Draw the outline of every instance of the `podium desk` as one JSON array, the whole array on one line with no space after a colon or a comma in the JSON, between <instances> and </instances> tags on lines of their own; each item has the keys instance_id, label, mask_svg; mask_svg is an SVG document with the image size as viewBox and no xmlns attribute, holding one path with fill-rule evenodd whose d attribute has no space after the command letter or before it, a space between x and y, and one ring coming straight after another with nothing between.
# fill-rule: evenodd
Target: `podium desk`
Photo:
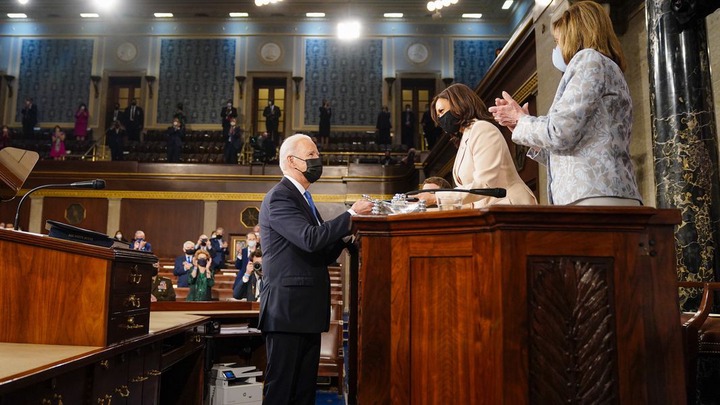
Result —
<instances>
[{"instance_id":1,"label":"podium desk","mask_svg":"<svg viewBox=\"0 0 720 405\"><path fill-rule=\"evenodd\" d=\"M479 210L464 210L352 218L359 240L359 271L352 274L350 372L358 381L350 400L362 404L437 404L442 403L485 404L604 403L627 404L685 404L685 389L675 265L674 226L680 223L680 211L637 207L497 206Z\"/></svg>"}]
</instances>

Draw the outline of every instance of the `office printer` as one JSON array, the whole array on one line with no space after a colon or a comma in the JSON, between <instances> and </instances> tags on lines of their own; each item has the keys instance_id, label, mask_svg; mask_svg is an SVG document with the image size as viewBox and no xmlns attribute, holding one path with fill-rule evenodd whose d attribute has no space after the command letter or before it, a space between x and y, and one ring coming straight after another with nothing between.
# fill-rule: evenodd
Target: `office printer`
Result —
<instances>
[{"instance_id":1,"label":"office printer","mask_svg":"<svg viewBox=\"0 0 720 405\"><path fill-rule=\"evenodd\" d=\"M250 405L262 405L262 382L257 382L256 378L261 376L262 372L253 366L238 366L234 363L220 363L214 365L210 371L209 384L209 390L206 400L206 405L231 405L235 404Z\"/></svg>"}]
</instances>

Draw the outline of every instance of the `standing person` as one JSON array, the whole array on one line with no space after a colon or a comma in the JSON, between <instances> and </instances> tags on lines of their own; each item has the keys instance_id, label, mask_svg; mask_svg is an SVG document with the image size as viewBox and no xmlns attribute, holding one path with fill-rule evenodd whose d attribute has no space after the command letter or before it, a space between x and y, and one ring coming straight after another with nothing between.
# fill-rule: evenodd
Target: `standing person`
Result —
<instances>
[{"instance_id":1,"label":"standing person","mask_svg":"<svg viewBox=\"0 0 720 405\"><path fill-rule=\"evenodd\" d=\"M405 108L402 114L401 119L402 123L401 138L402 144L407 146L409 149L414 147L415 121L415 114L412 110L410 105L406 103Z\"/></svg>"},{"instance_id":2,"label":"standing person","mask_svg":"<svg viewBox=\"0 0 720 405\"><path fill-rule=\"evenodd\" d=\"M429 104L426 104L424 113L421 119L421 124L423 128L423 133L427 144L427 148L430 150L433 148L436 142L438 134L438 128L432 118Z\"/></svg>"},{"instance_id":3,"label":"standing person","mask_svg":"<svg viewBox=\"0 0 720 405\"><path fill-rule=\"evenodd\" d=\"M332 114L332 111L330 103L324 99L322 105L319 109L320 114L319 129L319 133L318 133L320 144L322 145L323 149L327 149L329 143L330 133L330 122Z\"/></svg>"},{"instance_id":4,"label":"standing person","mask_svg":"<svg viewBox=\"0 0 720 405\"><path fill-rule=\"evenodd\" d=\"M280 108L274 104L274 100L270 99L268 103L263 112L263 116L265 117L266 121L266 129L273 141L276 145L280 143L280 140L278 132L279 121L281 114Z\"/></svg>"},{"instance_id":5,"label":"standing person","mask_svg":"<svg viewBox=\"0 0 720 405\"><path fill-rule=\"evenodd\" d=\"M642 201L637 185L629 150L632 121L632 103L629 90L623 72L626 64L620 43L613 30L611 20L601 5L590 1L582 1L572 5L552 24L553 34L558 45L553 51L552 62L563 74L553 102L546 116L532 117L526 106L522 107L507 93L503 91L503 99L496 99L496 106L489 108L497 122L511 130L514 143L531 147L528 155L548 168L548 199L551 204L596 205L641 205Z\"/></svg>"},{"instance_id":6,"label":"standing person","mask_svg":"<svg viewBox=\"0 0 720 405\"><path fill-rule=\"evenodd\" d=\"M66 153L65 143L64 143L66 136L59 126L55 126L54 130L52 134L52 141L51 145L50 156L55 160L64 160Z\"/></svg>"},{"instance_id":7,"label":"standing person","mask_svg":"<svg viewBox=\"0 0 720 405\"><path fill-rule=\"evenodd\" d=\"M123 145L124 141L125 133L124 129L122 129L120 121L114 121L112 126L106 131L106 141L111 151L111 161L119 161L123 160Z\"/></svg>"},{"instance_id":8,"label":"standing person","mask_svg":"<svg viewBox=\"0 0 720 405\"><path fill-rule=\"evenodd\" d=\"M33 98L27 98L25 101L25 105L21 112L22 117L23 135L27 140L32 137L35 125L37 125L38 121L38 111L37 107L33 102Z\"/></svg>"},{"instance_id":9,"label":"standing person","mask_svg":"<svg viewBox=\"0 0 720 405\"><path fill-rule=\"evenodd\" d=\"M176 111L173 116L173 119L178 119L182 128L185 129L187 121L187 117L184 111L184 108L183 103L177 103L176 107Z\"/></svg>"},{"instance_id":10,"label":"standing person","mask_svg":"<svg viewBox=\"0 0 720 405\"><path fill-rule=\"evenodd\" d=\"M231 118L230 127L226 136L226 141L224 149L224 162L228 164L238 164L238 154L242 149L242 131L238 125L235 118Z\"/></svg>"},{"instance_id":11,"label":"standing person","mask_svg":"<svg viewBox=\"0 0 720 405\"><path fill-rule=\"evenodd\" d=\"M121 105L117 102L113 105L113 110L108 113L107 120L106 122L114 123L116 121L123 123L125 122L124 113L120 106Z\"/></svg>"},{"instance_id":12,"label":"standing person","mask_svg":"<svg viewBox=\"0 0 720 405\"><path fill-rule=\"evenodd\" d=\"M130 249L144 251L152 252L152 247L150 243L146 241L144 232L141 230L137 230L135 233L134 238L129 244Z\"/></svg>"},{"instance_id":13,"label":"standing person","mask_svg":"<svg viewBox=\"0 0 720 405\"><path fill-rule=\"evenodd\" d=\"M227 138L231 125L232 121L237 118L238 114L237 108L233 107L233 103L232 99L228 99L226 104L221 110L220 116L221 116L223 132L223 137Z\"/></svg>"},{"instance_id":14,"label":"standing person","mask_svg":"<svg viewBox=\"0 0 720 405\"><path fill-rule=\"evenodd\" d=\"M75 124L73 133L77 141L84 141L87 135L87 131L89 118L89 113L87 107L85 103L81 103L78 108L75 114Z\"/></svg>"},{"instance_id":15,"label":"standing person","mask_svg":"<svg viewBox=\"0 0 720 405\"><path fill-rule=\"evenodd\" d=\"M125 110L125 126L129 141L140 141L140 134L144 126L144 113L142 108L137 105L137 100L133 98L130 105Z\"/></svg>"},{"instance_id":16,"label":"standing person","mask_svg":"<svg viewBox=\"0 0 720 405\"><path fill-rule=\"evenodd\" d=\"M507 193L505 198L496 198L463 193L463 202L467 207L480 208L496 204L509 204L532 205L537 204L535 196L519 176L505 139L497 127L492 123L484 103L474 91L464 84L453 84L437 95L432 102L433 119L446 132L451 136L460 139L453 169L453 179L458 189L491 188L505 188ZM435 204L434 198L428 198L428 205Z\"/></svg>"},{"instance_id":17,"label":"standing person","mask_svg":"<svg viewBox=\"0 0 720 405\"><path fill-rule=\"evenodd\" d=\"M249 232L246 237L247 246L243 248L237 253L235 261L235 267L238 271L238 275L242 274L245 270L249 261L251 261L250 255L258 249L259 249L258 238L254 232ZM237 277L233 284L233 290L239 284L242 277Z\"/></svg>"},{"instance_id":18,"label":"standing person","mask_svg":"<svg viewBox=\"0 0 720 405\"><path fill-rule=\"evenodd\" d=\"M237 280L241 281L233 285L233 298L240 300L245 300L249 302L255 302L260 300L260 295L262 288L262 253L260 249L257 249L250 254L250 259L243 270L238 272Z\"/></svg>"},{"instance_id":19,"label":"standing person","mask_svg":"<svg viewBox=\"0 0 720 405\"><path fill-rule=\"evenodd\" d=\"M327 265L334 262L347 244L342 239L349 234L352 214L370 214L373 204L363 200L355 202L350 210L331 220L325 222L319 214L307 189L322 176L322 163L316 146L308 135L297 134L287 138L280 148L280 167L285 177L267 193L261 205L259 221L263 238L263 282L259 326L265 336L267 353L267 364L264 388L264 404L314 404L320 351L321 333L329 329L330 303L330 285Z\"/></svg>"},{"instance_id":20,"label":"standing person","mask_svg":"<svg viewBox=\"0 0 720 405\"><path fill-rule=\"evenodd\" d=\"M10 131L7 125L3 125L0 134L0 150L6 147L10 146L11 142Z\"/></svg>"},{"instance_id":21,"label":"standing person","mask_svg":"<svg viewBox=\"0 0 720 405\"><path fill-rule=\"evenodd\" d=\"M207 251L199 250L195 252L193 260L193 266L188 277L189 290L185 301L208 301L212 299L212 287L214 284L214 279L211 267L211 261L209 253Z\"/></svg>"},{"instance_id":22,"label":"standing person","mask_svg":"<svg viewBox=\"0 0 720 405\"><path fill-rule=\"evenodd\" d=\"M166 130L167 144L167 163L180 163L183 145L182 141L185 135L185 131L179 119L175 118L173 121L173 125Z\"/></svg>"},{"instance_id":23,"label":"standing person","mask_svg":"<svg viewBox=\"0 0 720 405\"><path fill-rule=\"evenodd\" d=\"M196 250L193 241L187 241L183 243L183 254L176 257L174 264L173 273L177 278L177 287L189 287L188 278L193 266L193 260Z\"/></svg>"},{"instance_id":24,"label":"standing person","mask_svg":"<svg viewBox=\"0 0 720 405\"><path fill-rule=\"evenodd\" d=\"M391 142L390 131L392 127L390 118L390 114L387 106L383 106L381 111L378 115L376 125L376 129L378 133L377 140L377 144L384 145L389 145Z\"/></svg>"},{"instance_id":25,"label":"standing person","mask_svg":"<svg viewBox=\"0 0 720 405\"><path fill-rule=\"evenodd\" d=\"M215 232L215 236L210 240L211 245L212 267L211 267L213 271L221 270L225 268L225 263L228 252L228 242L225 240L223 240L224 234L224 228L218 227Z\"/></svg>"}]
</instances>

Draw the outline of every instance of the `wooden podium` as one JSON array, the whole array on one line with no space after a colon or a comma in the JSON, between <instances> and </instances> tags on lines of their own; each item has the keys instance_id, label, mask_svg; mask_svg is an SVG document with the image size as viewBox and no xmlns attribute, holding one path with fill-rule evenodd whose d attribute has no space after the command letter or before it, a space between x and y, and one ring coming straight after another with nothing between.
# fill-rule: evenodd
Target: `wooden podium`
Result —
<instances>
[{"instance_id":1,"label":"wooden podium","mask_svg":"<svg viewBox=\"0 0 720 405\"><path fill-rule=\"evenodd\" d=\"M359 236L360 269L352 286L350 373L358 379L350 398L360 404L549 404L574 403L649 404L682 404L686 401L674 247L674 225L680 223L680 211L648 208L499 206L481 210L466 210L353 218Z\"/></svg>"}]
</instances>

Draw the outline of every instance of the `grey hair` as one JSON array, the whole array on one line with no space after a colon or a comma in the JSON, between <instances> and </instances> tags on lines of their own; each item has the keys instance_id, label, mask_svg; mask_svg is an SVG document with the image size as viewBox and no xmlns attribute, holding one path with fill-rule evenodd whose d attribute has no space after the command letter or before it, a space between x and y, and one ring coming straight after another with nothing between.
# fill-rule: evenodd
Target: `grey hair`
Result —
<instances>
[{"instance_id":1,"label":"grey hair","mask_svg":"<svg viewBox=\"0 0 720 405\"><path fill-rule=\"evenodd\" d=\"M279 155L279 165L283 173L289 172L288 162L287 160L288 156L295 155L297 150L297 145L301 140L305 139L311 142L313 142L311 138L307 135L303 134L294 134L284 140L280 148Z\"/></svg>"}]
</instances>

